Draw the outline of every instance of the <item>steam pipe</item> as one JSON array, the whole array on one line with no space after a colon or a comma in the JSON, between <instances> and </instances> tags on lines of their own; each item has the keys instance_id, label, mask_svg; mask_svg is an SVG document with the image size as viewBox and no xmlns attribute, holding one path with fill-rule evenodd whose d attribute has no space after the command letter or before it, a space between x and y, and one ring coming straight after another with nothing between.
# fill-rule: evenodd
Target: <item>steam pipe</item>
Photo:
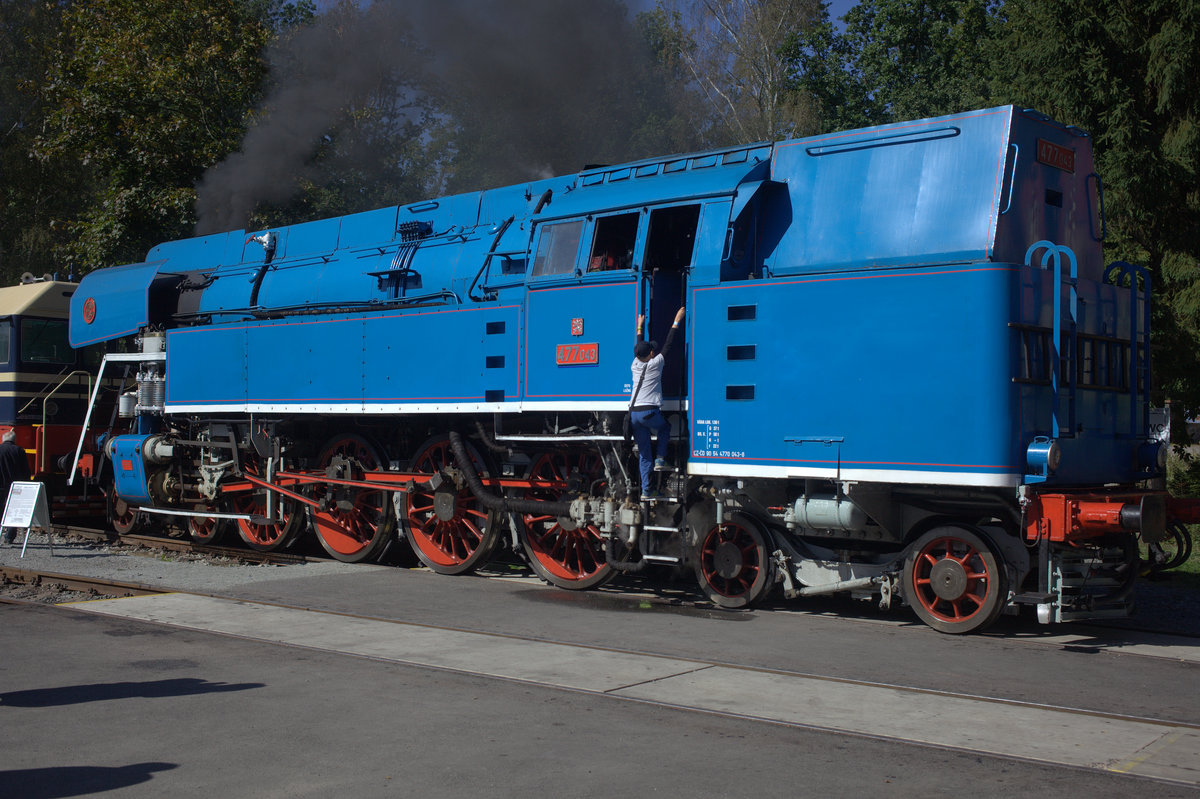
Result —
<instances>
[{"instance_id":1,"label":"steam pipe","mask_svg":"<svg viewBox=\"0 0 1200 799\"><path fill-rule=\"evenodd\" d=\"M606 563L611 567L619 571L627 573L634 573L643 571L649 562L643 559L631 562L621 561L617 560L615 556L615 536L611 536L606 539L605 548Z\"/></svg>"},{"instance_id":2,"label":"steam pipe","mask_svg":"<svg viewBox=\"0 0 1200 799\"><path fill-rule=\"evenodd\" d=\"M488 509L501 512L515 512L525 514L551 515L558 517L566 517L570 515L571 502L554 502L523 499L510 499L495 495L484 487L472 463L461 434L456 431L450 431L449 438L456 463L462 471L472 494Z\"/></svg>"},{"instance_id":3,"label":"steam pipe","mask_svg":"<svg viewBox=\"0 0 1200 799\"><path fill-rule=\"evenodd\" d=\"M470 286L467 293L469 299L476 299L473 295L474 288L488 266L492 257L496 250L504 234L515 219L515 216L510 216L501 225L485 258Z\"/></svg>"},{"instance_id":4,"label":"steam pipe","mask_svg":"<svg viewBox=\"0 0 1200 799\"><path fill-rule=\"evenodd\" d=\"M256 306L259 292L266 273L276 251L276 238L274 233L268 232L258 236L249 237L245 242L256 241L264 246L264 261L255 276L248 305L252 308Z\"/></svg>"}]
</instances>

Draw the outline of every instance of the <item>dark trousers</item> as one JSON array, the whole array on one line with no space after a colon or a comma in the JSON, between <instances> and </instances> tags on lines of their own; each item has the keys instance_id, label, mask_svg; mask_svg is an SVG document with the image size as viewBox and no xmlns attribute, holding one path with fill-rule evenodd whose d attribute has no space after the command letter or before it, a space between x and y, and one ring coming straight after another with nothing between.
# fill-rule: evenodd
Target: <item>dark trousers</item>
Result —
<instances>
[{"instance_id":1,"label":"dark trousers","mask_svg":"<svg viewBox=\"0 0 1200 799\"><path fill-rule=\"evenodd\" d=\"M650 477L653 471L654 458L666 458L671 425L659 409L646 411L631 411L632 432L638 446L641 478L641 487L643 495L650 490ZM656 434L657 440L656 452L652 444L652 434Z\"/></svg>"}]
</instances>

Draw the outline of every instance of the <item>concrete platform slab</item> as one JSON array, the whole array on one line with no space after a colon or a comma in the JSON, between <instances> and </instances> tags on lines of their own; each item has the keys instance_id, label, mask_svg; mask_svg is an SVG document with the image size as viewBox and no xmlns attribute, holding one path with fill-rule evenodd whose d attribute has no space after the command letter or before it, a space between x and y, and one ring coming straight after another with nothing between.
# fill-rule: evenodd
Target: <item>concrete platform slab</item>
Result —
<instances>
[{"instance_id":1,"label":"concrete platform slab","mask_svg":"<svg viewBox=\"0 0 1200 799\"><path fill-rule=\"evenodd\" d=\"M681 708L767 720L778 723L916 742L954 749L1147 776L1192 785L1200 784L1200 774L1195 767L1200 731L1186 726L984 698L792 674L499 635L184 594L171 594L73 604L81 611L265 641L646 701Z\"/></svg>"}]
</instances>

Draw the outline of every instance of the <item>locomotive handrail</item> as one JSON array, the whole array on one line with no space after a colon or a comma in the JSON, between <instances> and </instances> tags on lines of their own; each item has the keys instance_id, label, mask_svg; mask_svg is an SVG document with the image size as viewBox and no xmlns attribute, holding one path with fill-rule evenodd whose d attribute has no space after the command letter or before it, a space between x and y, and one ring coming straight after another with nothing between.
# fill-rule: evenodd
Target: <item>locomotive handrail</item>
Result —
<instances>
[{"instance_id":1,"label":"locomotive handrail","mask_svg":"<svg viewBox=\"0 0 1200 799\"><path fill-rule=\"evenodd\" d=\"M88 393L90 394L91 389L90 382L90 373L83 370L75 370L62 377L59 383L44 396L34 396L23 406L16 412L19 414L24 412L32 405L40 399L44 401L57 391L67 380L76 375L84 375L89 378ZM43 411L43 425L45 422L45 415Z\"/></svg>"},{"instance_id":2,"label":"locomotive handrail","mask_svg":"<svg viewBox=\"0 0 1200 799\"><path fill-rule=\"evenodd\" d=\"M83 445L89 429L90 420L99 391L103 384L103 377L105 369L110 361L117 362L165 361L166 352L148 353L138 353L106 353L101 362L91 394L86 415L80 430L80 434L66 485L73 485L73 481L82 452Z\"/></svg>"},{"instance_id":3,"label":"locomotive handrail","mask_svg":"<svg viewBox=\"0 0 1200 799\"><path fill-rule=\"evenodd\" d=\"M480 268L471 283L467 293L468 298L479 302L484 301L487 297L476 298L473 293L476 286L480 278L489 266L502 238L515 219L515 214L507 218L500 226L486 255Z\"/></svg>"},{"instance_id":4,"label":"locomotive handrail","mask_svg":"<svg viewBox=\"0 0 1200 799\"><path fill-rule=\"evenodd\" d=\"M1062 256L1066 256L1070 266L1070 300L1069 307L1071 331L1070 357L1076 357L1077 349L1076 335L1078 298L1077 293L1078 264L1072 248L1045 240L1041 240L1031 245L1025 254L1025 266L1033 266L1033 256L1039 249L1045 249L1040 268L1046 269L1053 263L1054 272L1053 283L1053 324L1052 343L1054 355L1052 360L1051 383L1053 400L1051 424L1052 438L1059 438L1062 433L1060 422L1060 398L1062 383ZM1074 436L1075 403L1072 390L1068 407L1068 434Z\"/></svg>"},{"instance_id":5,"label":"locomotive handrail","mask_svg":"<svg viewBox=\"0 0 1200 799\"><path fill-rule=\"evenodd\" d=\"M47 407L49 399L61 388L65 385L66 381L76 376L81 375L87 378L87 395L91 394L91 374L84 370L74 370L63 377L58 384L42 398L42 426L43 444L47 422ZM39 472L44 472L46 468L46 462L47 454L46 449L44 445L38 449L40 461L38 465ZM37 399L36 396L20 410L23 411Z\"/></svg>"}]
</instances>

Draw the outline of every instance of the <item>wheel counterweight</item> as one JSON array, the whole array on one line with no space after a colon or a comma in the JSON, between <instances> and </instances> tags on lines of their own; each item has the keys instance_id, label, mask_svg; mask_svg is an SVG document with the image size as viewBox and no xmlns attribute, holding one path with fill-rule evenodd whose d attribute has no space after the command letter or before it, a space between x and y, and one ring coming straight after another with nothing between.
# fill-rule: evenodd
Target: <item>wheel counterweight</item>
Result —
<instances>
[{"instance_id":1,"label":"wheel counterweight","mask_svg":"<svg viewBox=\"0 0 1200 799\"><path fill-rule=\"evenodd\" d=\"M606 561L604 539L598 527L592 524L580 526L570 520L546 514L521 514L520 519L522 530L522 545L532 567L541 578L556 586L571 590L583 590L599 586L613 577L614 570ZM556 502L568 496L570 492L536 487L538 481L559 484L569 482L573 475L583 480L590 489L592 482L603 478L602 462L594 452L548 452L536 457L528 475L535 486L524 492L524 498Z\"/></svg>"},{"instance_id":2,"label":"wheel counterweight","mask_svg":"<svg viewBox=\"0 0 1200 799\"><path fill-rule=\"evenodd\" d=\"M337 560L353 563L375 559L383 552L395 531L395 517L392 511L388 494L379 489L339 486L331 483L316 488L317 498L323 499L324 509L310 511L312 523L322 547ZM344 435L333 438L322 451L320 465L328 476L343 480L362 480L366 472L380 469L383 462L376 448L360 435Z\"/></svg>"},{"instance_id":3,"label":"wheel counterweight","mask_svg":"<svg viewBox=\"0 0 1200 799\"><path fill-rule=\"evenodd\" d=\"M498 518L481 505L464 483L461 488L455 478L457 469L449 438L438 435L425 442L417 451L410 471L431 477L430 482L407 493L402 521L406 536L419 559L432 570L444 574L469 573L487 562L499 539ZM469 448L470 457L481 480L487 480L483 459L474 448Z\"/></svg>"}]
</instances>

